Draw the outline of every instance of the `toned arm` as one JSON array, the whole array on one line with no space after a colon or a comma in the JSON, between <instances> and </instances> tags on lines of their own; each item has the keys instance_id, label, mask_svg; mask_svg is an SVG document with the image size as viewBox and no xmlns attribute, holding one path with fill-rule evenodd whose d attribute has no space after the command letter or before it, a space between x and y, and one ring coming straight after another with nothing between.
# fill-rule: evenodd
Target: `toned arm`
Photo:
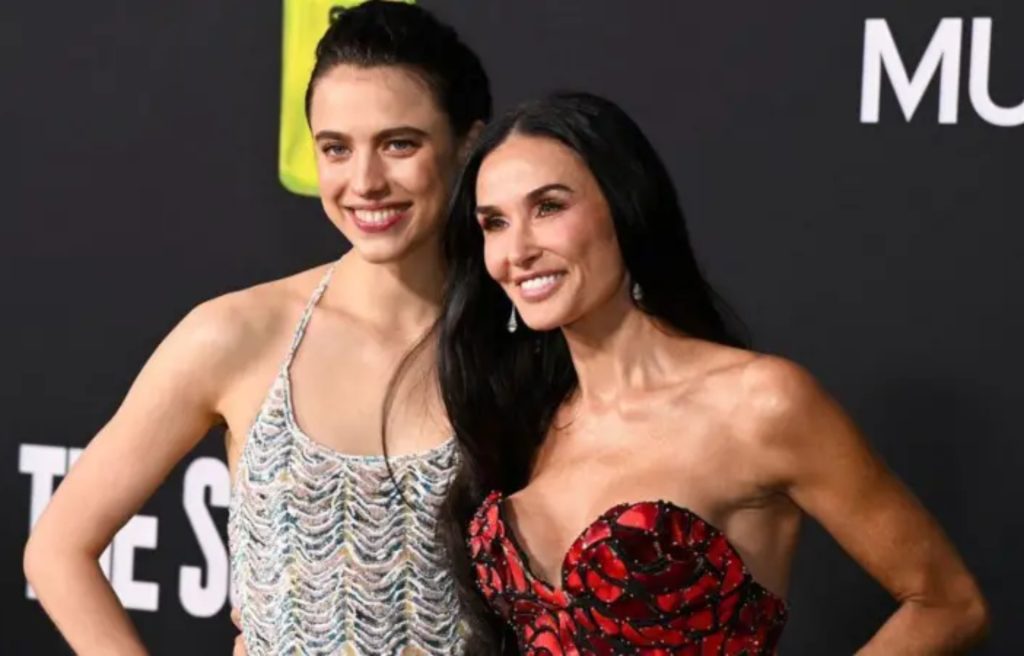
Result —
<instances>
[{"instance_id":1,"label":"toned arm","mask_svg":"<svg viewBox=\"0 0 1024 656\"><path fill-rule=\"evenodd\" d=\"M747 372L746 385L758 408L765 431L761 441L766 448L766 460L783 483L788 495L805 511L821 523L851 557L900 602L900 607L858 654L915 654L960 653L983 637L987 624L987 608L979 589L952 544L929 513L875 455L847 415L803 369L776 358L760 358Z\"/></svg>"},{"instance_id":2,"label":"toned arm","mask_svg":"<svg viewBox=\"0 0 1024 656\"><path fill-rule=\"evenodd\" d=\"M26 576L43 606L75 651L80 654L140 654L147 653L96 561L119 528L143 505L172 469L220 419L219 408L222 396L240 373L247 358L258 346L245 321L240 320L238 299L228 296L200 305L182 320L157 348L143 368L114 416L95 436L61 485L36 525L25 550L24 564Z\"/></svg>"}]
</instances>

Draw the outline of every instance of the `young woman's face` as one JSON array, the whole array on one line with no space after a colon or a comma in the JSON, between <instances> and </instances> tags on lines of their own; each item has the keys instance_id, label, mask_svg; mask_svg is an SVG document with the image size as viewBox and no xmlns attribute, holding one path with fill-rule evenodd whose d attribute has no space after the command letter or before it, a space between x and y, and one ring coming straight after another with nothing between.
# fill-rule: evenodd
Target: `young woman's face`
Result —
<instances>
[{"instance_id":1,"label":"young woman's face","mask_svg":"<svg viewBox=\"0 0 1024 656\"><path fill-rule=\"evenodd\" d=\"M457 148L447 115L438 105L433 92L418 74L402 66L358 67L340 64L327 72L315 84L310 107L310 123L316 148L320 195L326 213L360 255L371 262L394 262L437 236L444 218L449 185L457 169Z\"/></svg>"},{"instance_id":2,"label":"young woman's face","mask_svg":"<svg viewBox=\"0 0 1024 656\"><path fill-rule=\"evenodd\" d=\"M534 330L549 330L571 324L620 295L627 303L625 271L609 207L600 187L584 161L571 149L554 139L513 134L483 160L476 182L477 219L484 234L484 258L489 275L500 284L515 305L525 323Z\"/></svg>"}]
</instances>

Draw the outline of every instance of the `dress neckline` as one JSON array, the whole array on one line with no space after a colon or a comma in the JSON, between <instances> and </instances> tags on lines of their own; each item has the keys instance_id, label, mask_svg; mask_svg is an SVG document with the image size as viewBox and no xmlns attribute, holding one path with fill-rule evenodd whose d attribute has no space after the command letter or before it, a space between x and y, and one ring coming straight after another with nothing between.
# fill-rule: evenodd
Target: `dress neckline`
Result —
<instances>
[{"instance_id":1,"label":"dress neckline","mask_svg":"<svg viewBox=\"0 0 1024 656\"><path fill-rule=\"evenodd\" d=\"M657 506L671 513L680 513L693 520L697 520L706 526L711 536L721 536L732 555L741 566L745 578L764 594L779 602L784 608L788 609L787 601L754 579L741 555L720 529L693 511L669 501L661 500L641 500L616 504L599 515L579 532L577 536L562 555L559 567L559 581L554 584L537 575L532 568L530 557L522 546L515 529L508 519L505 508L506 496L500 491L496 490L491 492L484 504L485 507L492 504L497 508L497 518L504 530L500 533L506 536L522 563L525 576L545 590L551 598L560 599L567 604L569 594L566 590L566 582L570 569L568 562L574 551L587 549L597 536L593 535L595 527L613 516L617 516L619 525L635 528L645 528L634 521L629 512L648 506Z\"/></svg>"}]
</instances>

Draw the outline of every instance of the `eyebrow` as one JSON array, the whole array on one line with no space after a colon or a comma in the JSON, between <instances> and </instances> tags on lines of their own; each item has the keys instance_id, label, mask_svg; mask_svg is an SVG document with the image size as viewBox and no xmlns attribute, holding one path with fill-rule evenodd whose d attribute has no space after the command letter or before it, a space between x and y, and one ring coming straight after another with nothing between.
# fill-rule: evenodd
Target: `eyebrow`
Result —
<instances>
[{"instance_id":1,"label":"eyebrow","mask_svg":"<svg viewBox=\"0 0 1024 656\"><path fill-rule=\"evenodd\" d=\"M380 141L402 136L414 136L426 139L429 135L426 131L416 127L406 125L386 129L379 132L374 135L374 140ZM351 139L350 136L342 132L330 130L322 130L317 132L314 136L314 141L331 140L346 141Z\"/></svg>"},{"instance_id":2,"label":"eyebrow","mask_svg":"<svg viewBox=\"0 0 1024 656\"><path fill-rule=\"evenodd\" d=\"M529 203L535 203L539 198L552 191L559 191L571 194L574 191L568 186L561 183L551 183L537 188L528 193L526 197ZM495 206L483 205L485 206L477 206L476 213L482 215L491 215L499 213L499 209Z\"/></svg>"}]
</instances>

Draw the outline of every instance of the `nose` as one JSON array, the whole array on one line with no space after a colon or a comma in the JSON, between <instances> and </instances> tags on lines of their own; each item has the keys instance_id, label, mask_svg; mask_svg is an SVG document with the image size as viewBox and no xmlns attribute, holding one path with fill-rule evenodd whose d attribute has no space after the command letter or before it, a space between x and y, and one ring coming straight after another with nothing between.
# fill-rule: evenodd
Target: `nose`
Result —
<instances>
[{"instance_id":1,"label":"nose","mask_svg":"<svg viewBox=\"0 0 1024 656\"><path fill-rule=\"evenodd\" d=\"M379 156L376 152L370 152L356 158L353 162L353 169L350 184L351 190L357 195L367 198L380 197L387 194L387 182L384 169L384 165Z\"/></svg>"},{"instance_id":2,"label":"nose","mask_svg":"<svg viewBox=\"0 0 1024 656\"><path fill-rule=\"evenodd\" d=\"M509 264L517 268L527 268L540 256L540 250L534 239L532 227L529 221L515 221L511 228L511 236L508 258Z\"/></svg>"}]
</instances>

